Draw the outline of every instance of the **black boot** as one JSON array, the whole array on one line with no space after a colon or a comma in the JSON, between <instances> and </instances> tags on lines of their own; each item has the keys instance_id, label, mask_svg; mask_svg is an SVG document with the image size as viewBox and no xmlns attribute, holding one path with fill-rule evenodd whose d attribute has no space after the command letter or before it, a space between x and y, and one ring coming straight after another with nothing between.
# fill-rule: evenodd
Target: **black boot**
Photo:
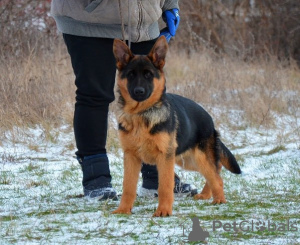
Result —
<instances>
[{"instance_id":1,"label":"black boot","mask_svg":"<svg viewBox=\"0 0 300 245\"><path fill-rule=\"evenodd\" d=\"M156 166L145 164L143 164L141 172L142 172L143 181L142 185L143 186L138 189L138 196L147 197L157 197L158 195L158 174ZM195 186L194 185L181 182L180 178L176 173L175 176L174 181L175 179L174 194L177 196L193 196L197 194L198 192Z\"/></svg>"},{"instance_id":2,"label":"black boot","mask_svg":"<svg viewBox=\"0 0 300 245\"><path fill-rule=\"evenodd\" d=\"M87 156L82 158L78 157L78 160L81 166L83 174L83 178L82 182L84 194L85 197L96 198L100 200L112 199L117 200L117 195L116 191L112 187L111 182L111 178L108 159L106 154L96 154L98 155Z\"/></svg>"}]
</instances>

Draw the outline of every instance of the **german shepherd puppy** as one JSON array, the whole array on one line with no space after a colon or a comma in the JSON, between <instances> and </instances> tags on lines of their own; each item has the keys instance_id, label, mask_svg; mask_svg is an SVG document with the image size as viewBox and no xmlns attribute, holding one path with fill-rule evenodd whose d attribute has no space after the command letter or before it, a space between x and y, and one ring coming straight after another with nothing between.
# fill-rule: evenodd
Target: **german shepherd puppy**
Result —
<instances>
[{"instance_id":1,"label":"german shepherd puppy","mask_svg":"<svg viewBox=\"0 0 300 245\"><path fill-rule=\"evenodd\" d=\"M119 208L112 213L119 214L130 214L136 197L137 184L142 162L157 165L159 181L158 196L159 202L158 207L153 216L168 216L172 214L174 179L174 167L175 163L186 169L200 172L207 180L201 193L194 196L195 199L209 199L213 196L213 204L226 203L223 188L223 183L220 173L222 165L233 173L240 174L241 170L233 155L219 139L219 135L215 128L211 117L201 106L189 99L174 94L166 93L166 81L163 70L168 47L166 39L162 36L157 41L148 55L134 55L125 43L119 40L114 40L113 50L118 71L117 81L120 97L119 96L120 115L118 116L120 141L124 152L124 171L123 192Z\"/></svg>"}]
</instances>

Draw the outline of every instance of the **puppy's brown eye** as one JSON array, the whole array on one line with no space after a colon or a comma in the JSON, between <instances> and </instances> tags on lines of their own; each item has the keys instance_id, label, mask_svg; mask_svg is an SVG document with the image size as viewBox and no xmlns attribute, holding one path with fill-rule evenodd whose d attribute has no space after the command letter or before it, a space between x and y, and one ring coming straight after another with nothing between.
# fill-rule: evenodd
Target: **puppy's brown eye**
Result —
<instances>
[{"instance_id":1,"label":"puppy's brown eye","mask_svg":"<svg viewBox=\"0 0 300 245\"><path fill-rule=\"evenodd\" d=\"M144 73L144 77L147 79L149 79L153 77L153 75L151 71L147 70L145 70Z\"/></svg>"},{"instance_id":2,"label":"puppy's brown eye","mask_svg":"<svg viewBox=\"0 0 300 245\"><path fill-rule=\"evenodd\" d=\"M135 72L133 71L129 71L127 74L127 78L129 79L133 79L135 76Z\"/></svg>"}]
</instances>

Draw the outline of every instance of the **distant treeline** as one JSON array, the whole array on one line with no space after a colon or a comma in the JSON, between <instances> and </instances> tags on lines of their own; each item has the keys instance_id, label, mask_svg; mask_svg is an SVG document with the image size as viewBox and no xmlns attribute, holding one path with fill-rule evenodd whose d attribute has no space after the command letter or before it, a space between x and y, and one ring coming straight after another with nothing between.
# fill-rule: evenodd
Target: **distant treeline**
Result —
<instances>
[{"instance_id":1,"label":"distant treeline","mask_svg":"<svg viewBox=\"0 0 300 245\"><path fill-rule=\"evenodd\" d=\"M260 55L272 55L284 59L292 57L300 62L300 0L182 0L180 5L181 9L182 21L179 33L179 46L187 48L191 51L196 50L204 46L210 48L219 53L223 53L232 54L244 57L246 59Z\"/></svg>"},{"instance_id":2,"label":"distant treeline","mask_svg":"<svg viewBox=\"0 0 300 245\"><path fill-rule=\"evenodd\" d=\"M172 45L188 52L198 51L204 48L212 49L216 54L236 55L247 60L259 56L276 56L280 59L288 59L292 57L300 63L300 0L179 0L180 6L181 23L176 37L176 41ZM26 45L31 42L35 42L36 32L38 29L43 35L52 36L57 35L54 20L49 16L50 0L44 0L40 1L32 0L0 0L0 38L1 52L14 51L23 47L26 49Z\"/></svg>"}]
</instances>

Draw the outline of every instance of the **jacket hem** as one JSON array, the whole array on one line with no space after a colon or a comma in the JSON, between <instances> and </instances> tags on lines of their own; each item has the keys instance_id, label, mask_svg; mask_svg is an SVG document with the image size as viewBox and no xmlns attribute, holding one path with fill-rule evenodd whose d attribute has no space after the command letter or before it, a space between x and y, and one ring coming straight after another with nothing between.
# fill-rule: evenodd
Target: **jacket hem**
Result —
<instances>
[{"instance_id":1,"label":"jacket hem","mask_svg":"<svg viewBox=\"0 0 300 245\"><path fill-rule=\"evenodd\" d=\"M165 3L162 9L163 12L167 10L173 9L175 8L179 10L179 7L178 0L175 0L166 2Z\"/></svg>"},{"instance_id":2,"label":"jacket hem","mask_svg":"<svg viewBox=\"0 0 300 245\"><path fill-rule=\"evenodd\" d=\"M75 20L72 18L64 16L54 16L55 22L56 20L57 27L59 31L66 34L79 36L90 37L112 38L123 39L121 25L115 24L108 24L110 25L105 24L91 23L83 22ZM144 37L136 41L138 42L151 40L156 38L160 35L159 30L158 23L153 23L148 29L147 33L147 37ZM128 40L128 35L125 36L126 40Z\"/></svg>"}]
</instances>

